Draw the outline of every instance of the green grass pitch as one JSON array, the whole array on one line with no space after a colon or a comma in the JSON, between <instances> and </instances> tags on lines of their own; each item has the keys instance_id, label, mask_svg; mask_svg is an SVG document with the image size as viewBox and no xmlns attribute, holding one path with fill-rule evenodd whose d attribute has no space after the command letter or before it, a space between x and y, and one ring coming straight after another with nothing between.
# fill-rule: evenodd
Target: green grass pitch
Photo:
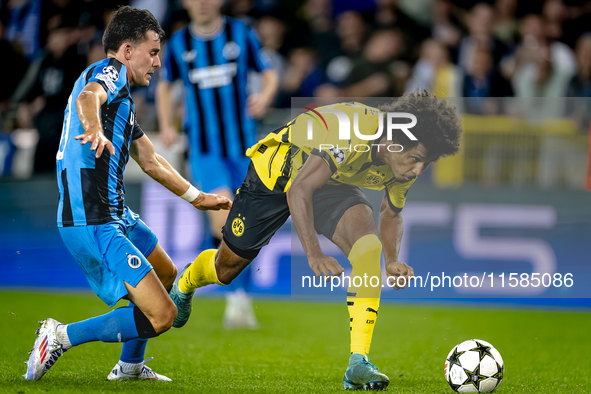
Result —
<instances>
[{"instance_id":1,"label":"green grass pitch","mask_svg":"<svg viewBox=\"0 0 591 394\"><path fill-rule=\"evenodd\" d=\"M280 392L285 393L320 393L343 392L342 379L349 354L348 312L344 303L257 300L255 304L261 327L259 331L225 331L222 327L223 299L195 298L192 318L184 328L171 330L148 344L147 357L155 357L148 365L156 371L172 378L174 382L107 382L106 376L119 358L120 344L91 343L69 350L40 381L28 382L21 377L26 368L23 363L34 341L37 321L50 316L66 323L108 312L106 307L93 294L47 294L0 292L0 392L19 393L100 393L104 392L165 393L211 392L222 393ZM443 378L444 359L453 346L466 339L477 338L491 342L501 353L506 364L505 379L495 393L591 393L590 327L591 314L587 312L552 312L494 309L482 307L435 307L390 304L382 305L374 336L370 358L392 380L388 391L392 393L453 393Z\"/></svg>"}]
</instances>

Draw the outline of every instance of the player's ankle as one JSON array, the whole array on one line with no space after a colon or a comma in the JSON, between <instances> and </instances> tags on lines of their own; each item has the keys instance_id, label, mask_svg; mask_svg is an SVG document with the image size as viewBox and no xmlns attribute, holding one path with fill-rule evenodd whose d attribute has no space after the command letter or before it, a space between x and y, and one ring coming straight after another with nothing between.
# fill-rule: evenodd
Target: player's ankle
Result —
<instances>
[{"instance_id":1,"label":"player's ankle","mask_svg":"<svg viewBox=\"0 0 591 394\"><path fill-rule=\"evenodd\" d=\"M66 350L71 349L72 345L68 336L67 331L67 324L61 324L57 326L56 331L56 338L60 344L61 344L63 349Z\"/></svg>"}]
</instances>

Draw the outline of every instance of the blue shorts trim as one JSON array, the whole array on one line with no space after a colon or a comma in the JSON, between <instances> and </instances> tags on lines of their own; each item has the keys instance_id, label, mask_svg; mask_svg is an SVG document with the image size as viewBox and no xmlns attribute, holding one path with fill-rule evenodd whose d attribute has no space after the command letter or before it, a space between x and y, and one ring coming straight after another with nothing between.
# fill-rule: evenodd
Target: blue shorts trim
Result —
<instances>
[{"instance_id":1,"label":"blue shorts trim","mask_svg":"<svg viewBox=\"0 0 591 394\"><path fill-rule=\"evenodd\" d=\"M202 191L208 193L224 187L229 188L233 195L241 185L246 175L251 158L245 156L232 159L206 155L192 156L189 161L192 179Z\"/></svg>"}]
</instances>

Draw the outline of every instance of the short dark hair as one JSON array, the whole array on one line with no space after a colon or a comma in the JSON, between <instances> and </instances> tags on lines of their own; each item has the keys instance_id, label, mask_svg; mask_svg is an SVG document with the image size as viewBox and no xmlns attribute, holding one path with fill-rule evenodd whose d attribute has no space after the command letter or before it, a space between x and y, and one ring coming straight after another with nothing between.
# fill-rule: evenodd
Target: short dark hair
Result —
<instances>
[{"instance_id":1,"label":"short dark hair","mask_svg":"<svg viewBox=\"0 0 591 394\"><path fill-rule=\"evenodd\" d=\"M440 99L433 93L426 90L406 93L401 97L390 103L377 107L383 112L406 112L415 115L417 119L417 125L409 130L419 141L411 141L403 133L396 133L392 135L393 142L403 145L405 149L411 149L421 143L425 146L429 159L437 160L442 157L456 154L459 149L462 126L454 106L449 105L445 100ZM387 117L383 117L385 122Z\"/></svg>"},{"instance_id":2,"label":"short dark hair","mask_svg":"<svg viewBox=\"0 0 591 394\"><path fill-rule=\"evenodd\" d=\"M102 40L104 48L106 54L112 53L116 53L123 42L130 42L132 45L137 46L148 38L147 31L154 31L159 37L160 41L164 41L165 33L154 16L150 11L128 6L123 6L116 11L113 18L106 29Z\"/></svg>"}]
</instances>

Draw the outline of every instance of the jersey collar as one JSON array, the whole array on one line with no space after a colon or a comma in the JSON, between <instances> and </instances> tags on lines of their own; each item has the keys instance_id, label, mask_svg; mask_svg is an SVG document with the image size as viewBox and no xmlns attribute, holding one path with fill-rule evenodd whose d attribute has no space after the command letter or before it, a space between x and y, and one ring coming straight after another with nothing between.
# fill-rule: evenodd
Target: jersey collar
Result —
<instances>
[{"instance_id":1,"label":"jersey collar","mask_svg":"<svg viewBox=\"0 0 591 394\"><path fill-rule=\"evenodd\" d=\"M215 39L225 32L227 20L226 21L226 16L221 15L221 24L219 30L213 34L205 36L201 35L198 34L194 27L194 23L190 23L187 27L192 37L195 39L203 41L211 41Z\"/></svg>"}]
</instances>

